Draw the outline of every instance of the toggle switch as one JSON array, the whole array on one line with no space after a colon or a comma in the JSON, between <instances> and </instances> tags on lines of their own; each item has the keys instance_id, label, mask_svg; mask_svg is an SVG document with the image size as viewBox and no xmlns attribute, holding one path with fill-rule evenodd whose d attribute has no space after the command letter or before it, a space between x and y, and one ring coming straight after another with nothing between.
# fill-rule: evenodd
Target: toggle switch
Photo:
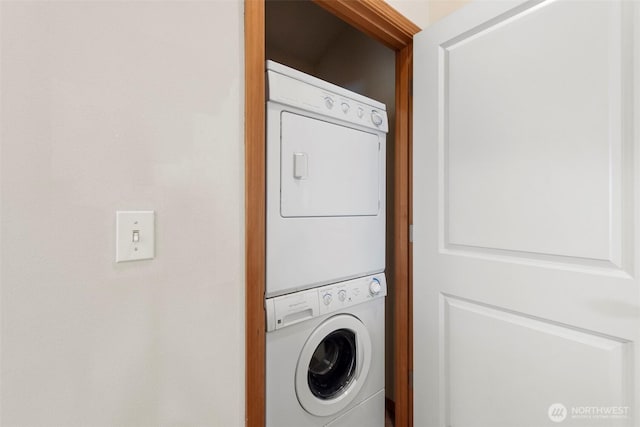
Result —
<instances>
[{"instance_id":1,"label":"toggle switch","mask_svg":"<svg viewBox=\"0 0 640 427\"><path fill-rule=\"evenodd\" d=\"M116 262L153 259L155 255L155 215L154 211L116 211Z\"/></svg>"}]
</instances>

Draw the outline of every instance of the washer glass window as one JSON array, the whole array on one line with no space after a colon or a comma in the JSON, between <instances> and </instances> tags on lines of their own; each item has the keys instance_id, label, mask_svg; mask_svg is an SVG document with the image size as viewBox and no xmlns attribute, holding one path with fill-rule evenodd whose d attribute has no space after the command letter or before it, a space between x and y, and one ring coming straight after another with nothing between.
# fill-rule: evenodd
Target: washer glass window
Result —
<instances>
[{"instance_id":1,"label":"washer glass window","mask_svg":"<svg viewBox=\"0 0 640 427\"><path fill-rule=\"evenodd\" d=\"M308 384L313 395L321 399L332 399L350 384L356 373L356 337L354 332L348 329L339 329L326 336L316 348L311 358L308 369Z\"/></svg>"},{"instance_id":2,"label":"washer glass window","mask_svg":"<svg viewBox=\"0 0 640 427\"><path fill-rule=\"evenodd\" d=\"M301 351L296 368L295 387L298 400L303 408L311 414L319 416L333 415L345 408L354 400L365 383L371 362L372 344L367 328L357 317L349 314L338 314L322 322L309 336Z\"/></svg>"}]
</instances>

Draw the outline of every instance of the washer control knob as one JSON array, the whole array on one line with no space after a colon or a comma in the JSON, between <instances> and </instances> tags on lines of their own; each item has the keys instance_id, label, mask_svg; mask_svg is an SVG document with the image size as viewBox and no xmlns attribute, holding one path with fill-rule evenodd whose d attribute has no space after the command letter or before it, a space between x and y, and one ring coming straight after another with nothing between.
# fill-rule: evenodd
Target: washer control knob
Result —
<instances>
[{"instance_id":1,"label":"washer control knob","mask_svg":"<svg viewBox=\"0 0 640 427\"><path fill-rule=\"evenodd\" d=\"M348 112L350 108L349 104L345 103L347 102L343 102L342 101L341 108L344 114L348 113Z\"/></svg>"},{"instance_id":2,"label":"washer control knob","mask_svg":"<svg viewBox=\"0 0 640 427\"><path fill-rule=\"evenodd\" d=\"M331 303L332 299L332 295L329 293L325 293L323 296L323 302L325 305L329 305Z\"/></svg>"},{"instance_id":3,"label":"washer control knob","mask_svg":"<svg viewBox=\"0 0 640 427\"><path fill-rule=\"evenodd\" d=\"M362 107L358 107L357 114L358 118L362 118L364 114L364 109Z\"/></svg>"},{"instance_id":4,"label":"washer control knob","mask_svg":"<svg viewBox=\"0 0 640 427\"><path fill-rule=\"evenodd\" d=\"M383 118L382 117L376 110L372 111L371 116L372 123L376 126L380 126L383 122Z\"/></svg>"},{"instance_id":5,"label":"washer control knob","mask_svg":"<svg viewBox=\"0 0 640 427\"><path fill-rule=\"evenodd\" d=\"M329 96L325 97L325 104L328 109L332 109L334 104L334 100L330 97Z\"/></svg>"},{"instance_id":6,"label":"washer control knob","mask_svg":"<svg viewBox=\"0 0 640 427\"><path fill-rule=\"evenodd\" d=\"M382 289L382 287L378 279L374 278L370 283L369 287L369 291L372 296L374 296L378 294Z\"/></svg>"},{"instance_id":7,"label":"washer control knob","mask_svg":"<svg viewBox=\"0 0 640 427\"><path fill-rule=\"evenodd\" d=\"M346 298L346 290L340 290L338 293L338 297L339 301L344 302Z\"/></svg>"}]
</instances>

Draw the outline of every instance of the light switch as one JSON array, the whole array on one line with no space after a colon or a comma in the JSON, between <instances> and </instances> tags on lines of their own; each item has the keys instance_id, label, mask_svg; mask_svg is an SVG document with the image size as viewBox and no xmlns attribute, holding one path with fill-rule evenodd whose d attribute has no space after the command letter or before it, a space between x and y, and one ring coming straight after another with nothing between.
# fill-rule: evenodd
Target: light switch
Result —
<instances>
[{"instance_id":1,"label":"light switch","mask_svg":"<svg viewBox=\"0 0 640 427\"><path fill-rule=\"evenodd\" d=\"M116 262L153 259L155 254L155 215L154 211L116 211Z\"/></svg>"}]
</instances>

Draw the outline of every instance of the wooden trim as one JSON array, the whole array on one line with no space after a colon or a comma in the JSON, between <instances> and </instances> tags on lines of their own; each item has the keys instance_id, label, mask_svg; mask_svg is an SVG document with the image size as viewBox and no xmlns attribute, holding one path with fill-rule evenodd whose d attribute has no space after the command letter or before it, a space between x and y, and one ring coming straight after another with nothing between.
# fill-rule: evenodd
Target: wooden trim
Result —
<instances>
[{"instance_id":1,"label":"wooden trim","mask_svg":"<svg viewBox=\"0 0 640 427\"><path fill-rule=\"evenodd\" d=\"M379 0L314 0L317 4L371 37L396 50L396 113L394 199L391 207L395 214L393 244L395 250L392 287L395 297L395 339L394 348L396 360L395 383L395 427L412 427L412 395L408 380L411 367L412 335L410 251L408 229L409 225L411 172L410 168L411 112L410 83L412 74L412 37L420 29L386 3ZM265 142L265 39L264 0L245 0L245 206L246 318L245 423L247 427L263 427L265 423L265 322L264 304L266 261L265 256L266 239L265 222L266 197Z\"/></svg>"},{"instance_id":2,"label":"wooden trim","mask_svg":"<svg viewBox=\"0 0 640 427\"><path fill-rule=\"evenodd\" d=\"M411 55L409 61L409 78L410 88L409 92L408 119L409 124L408 143L408 156L407 160L408 166L408 225L413 224L413 139L413 55L413 46L411 46ZM414 371L413 358L413 243L410 241L408 245L408 281L407 286L408 290L407 297L407 311L408 315L407 319L408 349L408 368L412 376ZM408 426L413 426L414 422L413 418L414 412L413 383L408 385L408 407L409 419Z\"/></svg>"},{"instance_id":3,"label":"wooden trim","mask_svg":"<svg viewBox=\"0 0 640 427\"><path fill-rule=\"evenodd\" d=\"M245 185L245 253L246 273L245 307L246 311L245 360L245 426L250 427L262 427L265 423L265 317L264 306L266 263L266 218L265 111L265 6L263 0L245 0L245 7Z\"/></svg>"},{"instance_id":4,"label":"wooden trim","mask_svg":"<svg viewBox=\"0 0 640 427\"><path fill-rule=\"evenodd\" d=\"M394 401L390 399L385 397L385 409L388 414L390 414L391 418L394 418L395 416L395 403Z\"/></svg>"},{"instance_id":5,"label":"wooden trim","mask_svg":"<svg viewBox=\"0 0 640 427\"><path fill-rule=\"evenodd\" d=\"M409 155L409 140L411 132L410 79L412 71L412 44L410 43L396 53L396 126L394 155L394 187L395 191L393 204L394 214L394 251L393 286L395 301L394 331L395 337L394 347L395 355L395 427L410 427L412 405L410 395L409 373L410 375L409 352L411 343L409 311L412 305L409 299L409 200L410 196L409 189L410 174Z\"/></svg>"},{"instance_id":6,"label":"wooden trim","mask_svg":"<svg viewBox=\"0 0 640 427\"><path fill-rule=\"evenodd\" d=\"M378 0L360 0L356 1L350 0L339 1L335 0L314 0L317 4L364 33L395 50L399 50L412 43L413 35L420 31L420 28L397 11L386 2Z\"/></svg>"}]
</instances>

